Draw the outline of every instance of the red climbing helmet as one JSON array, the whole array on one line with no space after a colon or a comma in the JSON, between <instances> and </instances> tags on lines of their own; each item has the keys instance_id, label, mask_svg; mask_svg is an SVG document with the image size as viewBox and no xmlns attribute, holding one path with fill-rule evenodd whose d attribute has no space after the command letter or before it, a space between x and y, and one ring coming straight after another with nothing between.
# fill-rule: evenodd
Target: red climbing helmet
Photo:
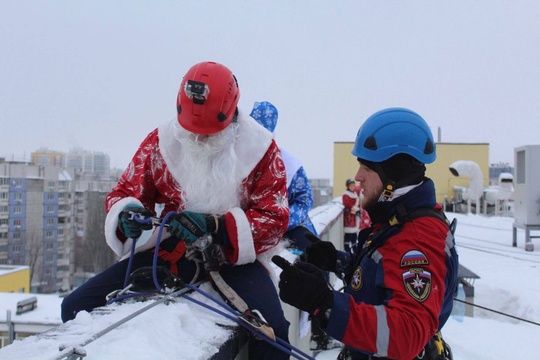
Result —
<instances>
[{"instance_id":1,"label":"red climbing helmet","mask_svg":"<svg viewBox=\"0 0 540 360\"><path fill-rule=\"evenodd\" d=\"M177 98L178 121L182 127L191 132L198 134L210 135L218 132L226 128L238 114L237 106L240 94L236 78L228 68L216 62L202 62L191 67L185 75L182 81Z\"/></svg>"}]
</instances>

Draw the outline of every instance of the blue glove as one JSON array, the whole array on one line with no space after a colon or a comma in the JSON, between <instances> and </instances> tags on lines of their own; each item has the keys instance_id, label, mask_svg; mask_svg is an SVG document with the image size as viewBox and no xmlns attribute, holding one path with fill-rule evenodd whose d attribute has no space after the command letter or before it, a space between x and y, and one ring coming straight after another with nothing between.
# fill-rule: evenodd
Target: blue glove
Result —
<instances>
[{"instance_id":1,"label":"blue glove","mask_svg":"<svg viewBox=\"0 0 540 360\"><path fill-rule=\"evenodd\" d=\"M143 230L151 230L153 226L152 223L143 223L139 222L133 218L135 214L142 218L148 218L154 215L147 209L141 206L133 205L127 205L119 215L118 228L122 234L128 238L136 239L140 237Z\"/></svg>"},{"instance_id":2,"label":"blue glove","mask_svg":"<svg viewBox=\"0 0 540 360\"><path fill-rule=\"evenodd\" d=\"M214 215L204 214L188 211L184 211L172 217L172 219L169 224L169 232L174 236L183 241L188 245L192 245L196 240L209 233L214 235L217 231L218 227L218 217Z\"/></svg>"}]
</instances>

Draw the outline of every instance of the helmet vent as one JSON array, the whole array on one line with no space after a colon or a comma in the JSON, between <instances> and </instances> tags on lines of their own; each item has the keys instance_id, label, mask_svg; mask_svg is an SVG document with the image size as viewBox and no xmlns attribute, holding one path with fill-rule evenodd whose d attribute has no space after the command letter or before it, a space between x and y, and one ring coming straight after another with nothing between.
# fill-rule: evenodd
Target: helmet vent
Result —
<instances>
[{"instance_id":1,"label":"helmet vent","mask_svg":"<svg viewBox=\"0 0 540 360\"><path fill-rule=\"evenodd\" d=\"M225 113L223 112L219 112L217 116L218 121L223 122L228 119L227 118L227 117Z\"/></svg>"},{"instance_id":2,"label":"helmet vent","mask_svg":"<svg viewBox=\"0 0 540 360\"><path fill-rule=\"evenodd\" d=\"M427 154L432 154L434 151L434 144L429 140L427 140L426 143L424 151L424 154L429 155Z\"/></svg>"},{"instance_id":3,"label":"helmet vent","mask_svg":"<svg viewBox=\"0 0 540 360\"><path fill-rule=\"evenodd\" d=\"M364 143L364 147L371 150L377 150L377 144L375 138L372 136L371 136L367 138Z\"/></svg>"},{"instance_id":4,"label":"helmet vent","mask_svg":"<svg viewBox=\"0 0 540 360\"><path fill-rule=\"evenodd\" d=\"M177 111L178 115L180 115L182 111L182 109L181 105L177 105Z\"/></svg>"}]
</instances>

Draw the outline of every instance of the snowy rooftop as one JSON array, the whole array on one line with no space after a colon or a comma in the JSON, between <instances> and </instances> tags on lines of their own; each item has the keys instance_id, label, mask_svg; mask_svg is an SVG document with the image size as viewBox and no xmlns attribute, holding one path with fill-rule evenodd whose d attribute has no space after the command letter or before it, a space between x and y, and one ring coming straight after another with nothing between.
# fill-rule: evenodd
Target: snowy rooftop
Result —
<instances>
[{"instance_id":1,"label":"snowy rooftop","mask_svg":"<svg viewBox=\"0 0 540 360\"><path fill-rule=\"evenodd\" d=\"M456 238L460 262L480 277L475 283L475 304L526 320L521 321L478 308L474 308L474 317L452 316L443 329L444 338L451 346L456 360L499 359L540 359L540 352L534 340L540 336L540 239L533 239L536 250L531 252L523 250L524 236L523 230L518 230L518 248L512 247L512 218L448 213L448 218L458 218ZM230 334L231 330L215 324L233 324L230 320L188 301L182 299L175 303L158 306L128 322L86 346L88 360L169 358L196 359L207 359ZM0 349L0 359L20 360L37 359L52 359L59 354L58 344L75 345L85 341L88 337L137 309L143 307L146 303L135 303L117 307L110 315L92 316L85 312L80 313L72 323L71 332L58 337L41 338L34 336ZM53 307L42 315L58 321L60 299L51 295L39 295L36 313L23 315L28 318L45 310L47 302ZM8 307L14 312L14 304L29 294L0 294L0 317ZM319 353L317 360L336 359L336 350ZM204 302L210 303L198 294L190 295ZM204 288L214 294L211 289Z\"/></svg>"},{"instance_id":2,"label":"snowy rooftop","mask_svg":"<svg viewBox=\"0 0 540 360\"><path fill-rule=\"evenodd\" d=\"M28 266L14 265L0 265L0 275L5 275L7 274L16 272L30 268Z\"/></svg>"},{"instance_id":3,"label":"snowy rooftop","mask_svg":"<svg viewBox=\"0 0 540 360\"><path fill-rule=\"evenodd\" d=\"M36 324L41 323L49 325L52 327L61 324L60 309L62 298L55 294L40 294L18 293L0 293L0 323L5 323L7 311L11 310L11 321L18 323ZM35 296L37 299L37 307L31 311L17 315L17 303Z\"/></svg>"}]
</instances>

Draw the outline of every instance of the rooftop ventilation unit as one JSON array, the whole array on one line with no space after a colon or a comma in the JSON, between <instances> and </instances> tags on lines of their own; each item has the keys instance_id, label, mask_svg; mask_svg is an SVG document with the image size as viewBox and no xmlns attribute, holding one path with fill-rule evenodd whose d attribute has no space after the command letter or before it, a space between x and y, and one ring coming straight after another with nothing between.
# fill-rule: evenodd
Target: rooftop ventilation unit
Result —
<instances>
[{"instance_id":1,"label":"rooftop ventilation unit","mask_svg":"<svg viewBox=\"0 0 540 360\"><path fill-rule=\"evenodd\" d=\"M530 238L538 238L539 236L530 236L530 230L540 230L540 185L540 166L540 145L528 145L520 147L514 149L515 174L514 177L515 182L514 187L514 213L513 236L513 246L517 246L517 228L524 229L526 238L525 245L525 249L529 251L534 251L534 246Z\"/></svg>"},{"instance_id":2,"label":"rooftop ventilation unit","mask_svg":"<svg viewBox=\"0 0 540 360\"><path fill-rule=\"evenodd\" d=\"M34 310L37 306L37 298L36 296L32 296L32 297L19 301L16 306L17 306L16 313L18 315Z\"/></svg>"}]
</instances>

